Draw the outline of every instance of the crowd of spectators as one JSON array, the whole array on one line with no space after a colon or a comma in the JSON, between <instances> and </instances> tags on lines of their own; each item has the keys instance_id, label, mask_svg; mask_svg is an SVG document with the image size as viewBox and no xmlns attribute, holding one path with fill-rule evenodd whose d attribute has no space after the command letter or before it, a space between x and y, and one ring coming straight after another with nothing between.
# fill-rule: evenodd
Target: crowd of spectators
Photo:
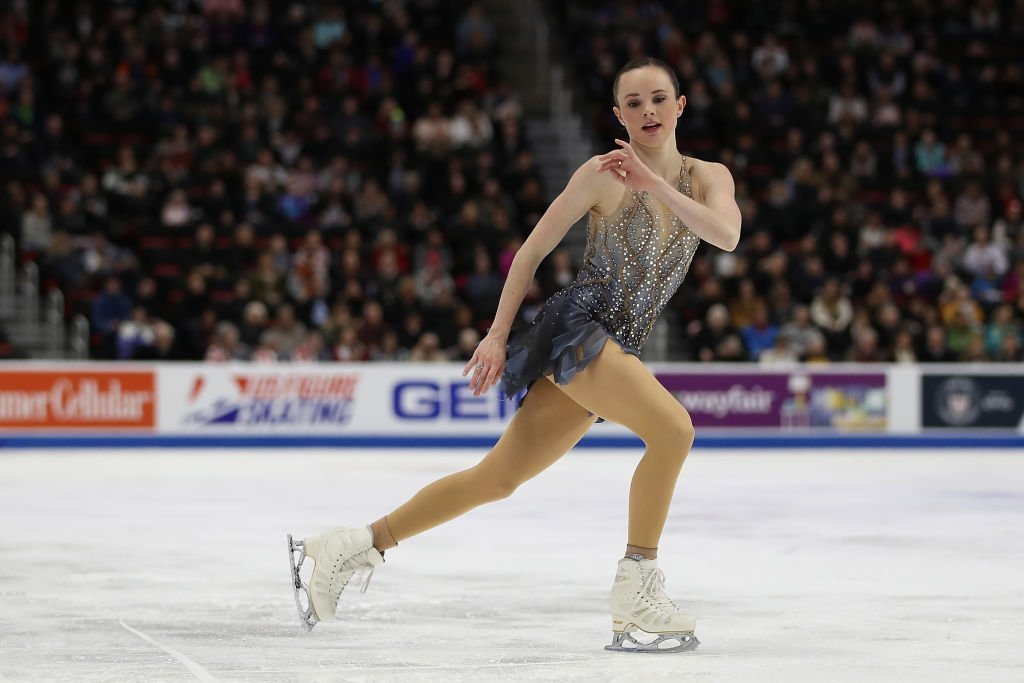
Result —
<instances>
[{"instance_id":1,"label":"crowd of spectators","mask_svg":"<svg viewBox=\"0 0 1024 683\"><path fill-rule=\"evenodd\" d=\"M518 100L495 66L500 33L479 4L452 0L323 0L11 1L0 8L0 229L15 236L21 260L38 263L46 286L63 290L69 312L90 318L94 357L231 360L466 360L489 323L514 253L547 205ZM1024 0L825 3L815 0L768 3L710 0L701 3L572 1L550 4L584 107L598 140L609 141L620 132L610 110L612 77L619 66L638 54L659 55L676 69L688 101L679 129L682 150L731 168L744 221L741 247L733 254L702 246L669 315L685 345L675 360L884 361L1021 360L1024 313L1024 58ZM545 295L572 280L575 256L557 250L538 274L519 315L528 321Z\"/></svg>"},{"instance_id":2,"label":"crowd of spectators","mask_svg":"<svg viewBox=\"0 0 1024 683\"><path fill-rule=\"evenodd\" d=\"M622 132L610 110L612 81L619 66L635 56L658 55L675 69L688 102L678 128L683 153L726 164L735 176L744 232L736 253L701 247L688 280L673 302L687 359L729 361L1022 361L1024 303L1024 4L1021 0L858 2L708 0L700 3L580 1L552 4L549 11L570 39L567 48L588 119L602 141Z\"/></svg>"},{"instance_id":3,"label":"crowd of spectators","mask_svg":"<svg viewBox=\"0 0 1024 683\"><path fill-rule=\"evenodd\" d=\"M495 66L497 31L479 5L451 0L306 2L218 0L32 2L15 0L0 11L0 226L16 238L21 260L38 263L46 286L64 291L69 315L81 312L91 323L93 357L124 359L387 360L468 358L492 317L511 258L545 207L545 194L525 136L521 106Z\"/></svg>"}]
</instances>

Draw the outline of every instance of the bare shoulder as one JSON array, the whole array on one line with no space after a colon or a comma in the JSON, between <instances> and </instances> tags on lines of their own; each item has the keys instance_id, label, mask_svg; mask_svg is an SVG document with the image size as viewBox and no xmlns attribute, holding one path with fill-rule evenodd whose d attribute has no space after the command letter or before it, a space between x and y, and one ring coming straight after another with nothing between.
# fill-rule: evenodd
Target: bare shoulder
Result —
<instances>
[{"instance_id":1,"label":"bare shoulder","mask_svg":"<svg viewBox=\"0 0 1024 683\"><path fill-rule=\"evenodd\" d=\"M696 157L687 156L687 167L691 173L700 173L704 172L717 173L725 173L731 176L731 173L725 165L718 162L714 162L700 159Z\"/></svg>"},{"instance_id":2,"label":"bare shoulder","mask_svg":"<svg viewBox=\"0 0 1024 683\"><path fill-rule=\"evenodd\" d=\"M721 163L703 160L693 157L687 157L687 166L691 176L694 194L700 196L704 196L707 190L712 187L719 187L730 190L734 190L734 183L732 175L728 167Z\"/></svg>"}]
</instances>

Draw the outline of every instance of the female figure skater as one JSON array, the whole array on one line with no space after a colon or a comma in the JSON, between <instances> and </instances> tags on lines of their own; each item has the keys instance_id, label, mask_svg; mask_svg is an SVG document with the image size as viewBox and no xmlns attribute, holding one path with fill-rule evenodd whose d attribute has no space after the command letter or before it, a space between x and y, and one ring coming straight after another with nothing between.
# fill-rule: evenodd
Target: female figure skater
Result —
<instances>
[{"instance_id":1,"label":"female figure skater","mask_svg":"<svg viewBox=\"0 0 1024 683\"><path fill-rule=\"evenodd\" d=\"M695 434L688 413L639 360L639 352L660 312L681 283L701 239L731 252L739 240L740 220L731 174L724 166L684 156L677 150L675 129L686 103L672 69L657 59L643 58L626 63L615 79L613 111L628 133L629 141L617 140L618 148L584 162L550 206L515 257L501 295L494 322L464 371L477 397L500 381L508 397L529 385L528 394L496 445L478 464L429 484L403 505L366 527L336 529L289 545L297 607L307 628L335 615L339 595L356 572L363 573L362 590L388 548L483 504L510 496L518 486L550 466L577 443L597 419L614 420L636 433L647 447L631 481L627 543L610 595L614 642L605 649L633 651L683 651L697 648L694 617L679 609L663 592L664 574L657 567L657 548L677 479ZM548 299L532 323L509 337L510 326L539 264L580 217L590 213L584 264L574 283ZM306 556L316 562L308 587L298 571Z\"/></svg>"}]
</instances>

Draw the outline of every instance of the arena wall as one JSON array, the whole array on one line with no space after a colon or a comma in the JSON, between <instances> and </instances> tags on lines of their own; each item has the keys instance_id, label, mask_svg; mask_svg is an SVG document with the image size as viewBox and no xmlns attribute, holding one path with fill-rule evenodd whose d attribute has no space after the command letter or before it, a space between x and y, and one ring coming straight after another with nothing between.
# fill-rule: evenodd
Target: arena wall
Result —
<instances>
[{"instance_id":1,"label":"arena wall","mask_svg":"<svg viewBox=\"0 0 1024 683\"><path fill-rule=\"evenodd\" d=\"M324 364L69 364L20 362L0 364L0 447L171 447L182 446L269 447L486 447L494 442L513 415L520 397L507 400L496 391L474 398L459 364L378 363ZM669 364L650 364L658 379L688 408L697 427L697 448L779 447L1024 447L1024 365L849 365L765 367L745 364ZM610 422L594 425L581 447L641 447L641 442L624 428Z\"/></svg>"}]
</instances>

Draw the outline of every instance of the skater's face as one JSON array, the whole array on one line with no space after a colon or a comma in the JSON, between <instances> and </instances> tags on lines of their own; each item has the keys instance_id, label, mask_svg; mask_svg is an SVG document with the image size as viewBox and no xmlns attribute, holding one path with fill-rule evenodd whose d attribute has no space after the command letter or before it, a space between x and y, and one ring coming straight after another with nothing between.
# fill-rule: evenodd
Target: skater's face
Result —
<instances>
[{"instance_id":1,"label":"skater's face","mask_svg":"<svg viewBox=\"0 0 1024 683\"><path fill-rule=\"evenodd\" d=\"M686 103L686 96L675 97L673 85L667 73L661 68L654 66L646 66L625 72L620 76L616 97L618 105L612 109L620 123L625 126L631 141L647 145L656 145L670 139L673 143L677 119L682 113Z\"/></svg>"}]
</instances>

